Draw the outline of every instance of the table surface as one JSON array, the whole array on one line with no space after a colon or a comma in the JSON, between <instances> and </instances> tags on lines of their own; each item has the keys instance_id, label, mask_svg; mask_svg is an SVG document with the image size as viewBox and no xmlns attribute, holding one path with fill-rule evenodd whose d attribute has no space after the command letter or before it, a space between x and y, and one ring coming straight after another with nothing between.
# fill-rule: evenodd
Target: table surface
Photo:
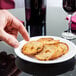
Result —
<instances>
[{"instance_id":1,"label":"table surface","mask_svg":"<svg viewBox=\"0 0 76 76\"><path fill-rule=\"evenodd\" d=\"M15 62L15 66L16 64L17 68L21 70L19 74L17 75L20 76L34 76L32 75L37 76L75 76L76 74L76 58L74 57L71 59L65 62L57 64L45 65L36 64L24 61L17 57L16 57ZM67 25L68 21L65 20L67 19L65 19L67 15L67 14L62 8L58 7L48 7L47 9L46 24L46 35L53 36L57 36L61 37L61 33L66 30L68 26ZM15 53L14 53L14 49L5 43L4 42L0 42L0 52L3 51L4 51L8 54L13 54L15 56L16 56ZM18 41L19 41L23 40L22 36L19 34L18 37ZM74 42L76 45L76 39L70 41ZM12 75L10 76L14 76L16 75Z\"/></svg>"}]
</instances>

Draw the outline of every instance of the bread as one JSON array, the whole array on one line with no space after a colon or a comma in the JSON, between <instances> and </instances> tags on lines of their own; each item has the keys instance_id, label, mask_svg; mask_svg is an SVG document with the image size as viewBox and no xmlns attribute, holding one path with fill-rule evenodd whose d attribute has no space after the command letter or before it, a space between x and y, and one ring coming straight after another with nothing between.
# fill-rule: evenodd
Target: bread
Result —
<instances>
[{"instance_id":1,"label":"bread","mask_svg":"<svg viewBox=\"0 0 76 76\"><path fill-rule=\"evenodd\" d=\"M57 47L53 45L45 45L43 49L43 51L42 51L36 55L35 56L38 60L45 61L52 59L53 59L53 55L57 52Z\"/></svg>"},{"instance_id":2,"label":"bread","mask_svg":"<svg viewBox=\"0 0 76 76\"><path fill-rule=\"evenodd\" d=\"M66 54L69 50L69 48L67 44L63 42L61 42L58 44L60 48L61 47L63 50L63 54Z\"/></svg>"},{"instance_id":3,"label":"bread","mask_svg":"<svg viewBox=\"0 0 76 76\"><path fill-rule=\"evenodd\" d=\"M57 45L57 52L53 55L53 59L55 59L65 54L69 51L69 48L67 44L62 42L59 42Z\"/></svg>"},{"instance_id":4,"label":"bread","mask_svg":"<svg viewBox=\"0 0 76 76\"><path fill-rule=\"evenodd\" d=\"M39 39L37 40L42 42L45 41L50 41L54 39L52 38L41 38Z\"/></svg>"},{"instance_id":5,"label":"bread","mask_svg":"<svg viewBox=\"0 0 76 76\"><path fill-rule=\"evenodd\" d=\"M26 55L33 55L41 51L42 51L43 47L43 44L41 42L35 41L31 41L27 43L23 46L22 51L22 53Z\"/></svg>"},{"instance_id":6,"label":"bread","mask_svg":"<svg viewBox=\"0 0 76 76\"><path fill-rule=\"evenodd\" d=\"M56 44L60 41L59 40L55 40L52 38L41 38L36 41L38 41L44 44L44 45L47 44Z\"/></svg>"},{"instance_id":7,"label":"bread","mask_svg":"<svg viewBox=\"0 0 76 76\"><path fill-rule=\"evenodd\" d=\"M37 59L42 61L46 61L56 59L65 54L69 51L69 47L66 43L62 42L58 41L60 40L55 40L52 38L41 38L35 41L30 41L23 46L22 49L22 53L25 55L31 56L36 58Z\"/></svg>"},{"instance_id":8,"label":"bread","mask_svg":"<svg viewBox=\"0 0 76 76\"><path fill-rule=\"evenodd\" d=\"M35 56L38 60L45 61L54 59L58 58L63 55L67 53L69 49L68 45L66 43L60 42L58 44L50 45L44 45L43 51L42 51L36 55Z\"/></svg>"},{"instance_id":9,"label":"bread","mask_svg":"<svg viewBox=\"0 0 76 76\"><path fill-rule=\"evenodd\" d=\"M55 59L63 55L63 47L62 49L59 45L59 43L54 46L58 47L55 49L57 50L56 53L55 52L52 58L53 59Z\"/></svg>"}]
</instances>

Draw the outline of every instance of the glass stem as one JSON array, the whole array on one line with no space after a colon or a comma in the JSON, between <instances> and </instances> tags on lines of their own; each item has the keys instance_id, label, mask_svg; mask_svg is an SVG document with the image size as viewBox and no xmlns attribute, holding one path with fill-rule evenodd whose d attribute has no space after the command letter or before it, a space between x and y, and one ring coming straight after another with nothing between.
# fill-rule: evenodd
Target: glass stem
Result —
<instances>
[{"instance_id":1,"label":"glass stem","mask_svg":"<svg viewBox=\"0 0 76 76\"><path fill-rule=\"evenodd\" d=\"M71 28L72 20L71 22L72 15L71 13L71 15L69 25L68 32L71 32Z\"/></svg>"}]
</instances>

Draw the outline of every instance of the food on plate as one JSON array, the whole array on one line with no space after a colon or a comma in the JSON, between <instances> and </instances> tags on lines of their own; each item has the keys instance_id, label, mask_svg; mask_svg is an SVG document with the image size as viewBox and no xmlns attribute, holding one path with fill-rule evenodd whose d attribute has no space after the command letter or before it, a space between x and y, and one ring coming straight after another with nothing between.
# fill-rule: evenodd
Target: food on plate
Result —
<instances>
[{"instance_id":1,"label":"food on plate","mask_svg":"<svg viewBox=\"0 0 76 76\"><path fill-rule=\"evenodd\" d=\"M28 55L33 55L41 51L42 51L43 47L43 44L41 42L35 41L31 41L27 43L23 46L22 51L22 53Z\"/></svg>"},{"instance_id":2,"label":"food on plate","mask_svg":"<svg viewBox=\"0 0 76 76\"><path fill-rule=\"evenodd\" d=\"M57 47L54 45L44 45L43 51L42 51L36 55L35 56L38 60L42 60L43 61L53 59L53 57L57 50Z\"/></svg>"},{"instance_id":3,"label":"food on plate","mask_svg":"<svg viewBox=\"0 0 76 76\"><path fill-rule=\"evenodd\" d=\"M43 61L53 59L55 59L67 53L69 49L68 45L66 43L60 42L58 44L50 45L45 45L43 49L43 51L42 51L36 55L35 56L38 60L42 60Z\"/></svg>"},{"instance_id":4,"label":"food on plate","mask_svg":"<svg viewBox=\"0 0 76 76\"><path fill-rule=\"evenodd\" d=\"M56 59L67 53L69 51L69 47L66 43L62 42L61 42L58 40L56 40L52 38L41 38L35 41L30 41L23 46L22 49L22 53L26 55L30 55L29 56L31 55L35 58L42 61L46 61Z\"/></svg>"},{"instance_id":5,"label":"food on plate","mask_svg":"<svg viewBox=\"0 0 76 76\"><path fill-rule=\"evenodd\" d=\"M68 52L69 48L67 44L62 42L61 42L58 44L60 48L61 47L63 50L63 54L66 54Z\"/></svg>"},{"instance_id":6,"label":"food on plate","mask_svg":"<svg viewBox=\"0 0 76 76\"><path fill-rule=\"evenodd\" d=\"M56 49L56 53L54 53L54 54L52 58L53 59L55 59L63 55L63 49L58 45L60 44L59 42L56 46L57 48Z\"/></svg>"},{"instance_id":7,"label":"food on plate","mask_svg":"<svg viewBox=\"0 0 76 76\"><path fill-rule=\"evenodd\" d=\"M60 41L59 40L55 40L52 38L41 38L36 41L38 41L44 44L56 44Z\"/></svg>"},{"instance_id":8,"label":"food on plate","mask_svg":"<svg viewBox=\"0 0 76 76\"><path fill-rule=\"evenodd\" d=\"M53 38L41 38L36 41L39 41L44 42L53 40Z\"/></svg>"}]
</instances>

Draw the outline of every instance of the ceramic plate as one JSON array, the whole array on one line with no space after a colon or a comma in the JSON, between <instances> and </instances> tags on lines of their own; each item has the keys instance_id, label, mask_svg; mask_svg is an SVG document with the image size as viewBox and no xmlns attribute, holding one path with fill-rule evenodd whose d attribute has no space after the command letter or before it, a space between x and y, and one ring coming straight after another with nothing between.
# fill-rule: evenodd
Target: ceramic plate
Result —
<instances>
[{"instance_id":1,"label":"ceramic plate","mask_svg":"<svg viewBox=\"0 0 76 76\"><path fill-rule=\"evenodd\" d=\"M64 55L56 59L47 61L40 61L36 59L23 54L21 51L22 48L25 43L28 43L24 40L23 40L19 42L20 43L19 47L14 49L17 56L22 59L30 62L42 64L51 64L58 63L66 61L70 59L76 55L76 45L72 42L68 40L58 37L54 36L35 36L37 37L32 37L31 36L30 41L39 39L40 38L48 38L46 37L50 38L50 37L55 39L56 40L60 40L60 42L68 43L66 44L69 46L69 50L68 53L67 53Z\"/></svg>"}]
</instances>

